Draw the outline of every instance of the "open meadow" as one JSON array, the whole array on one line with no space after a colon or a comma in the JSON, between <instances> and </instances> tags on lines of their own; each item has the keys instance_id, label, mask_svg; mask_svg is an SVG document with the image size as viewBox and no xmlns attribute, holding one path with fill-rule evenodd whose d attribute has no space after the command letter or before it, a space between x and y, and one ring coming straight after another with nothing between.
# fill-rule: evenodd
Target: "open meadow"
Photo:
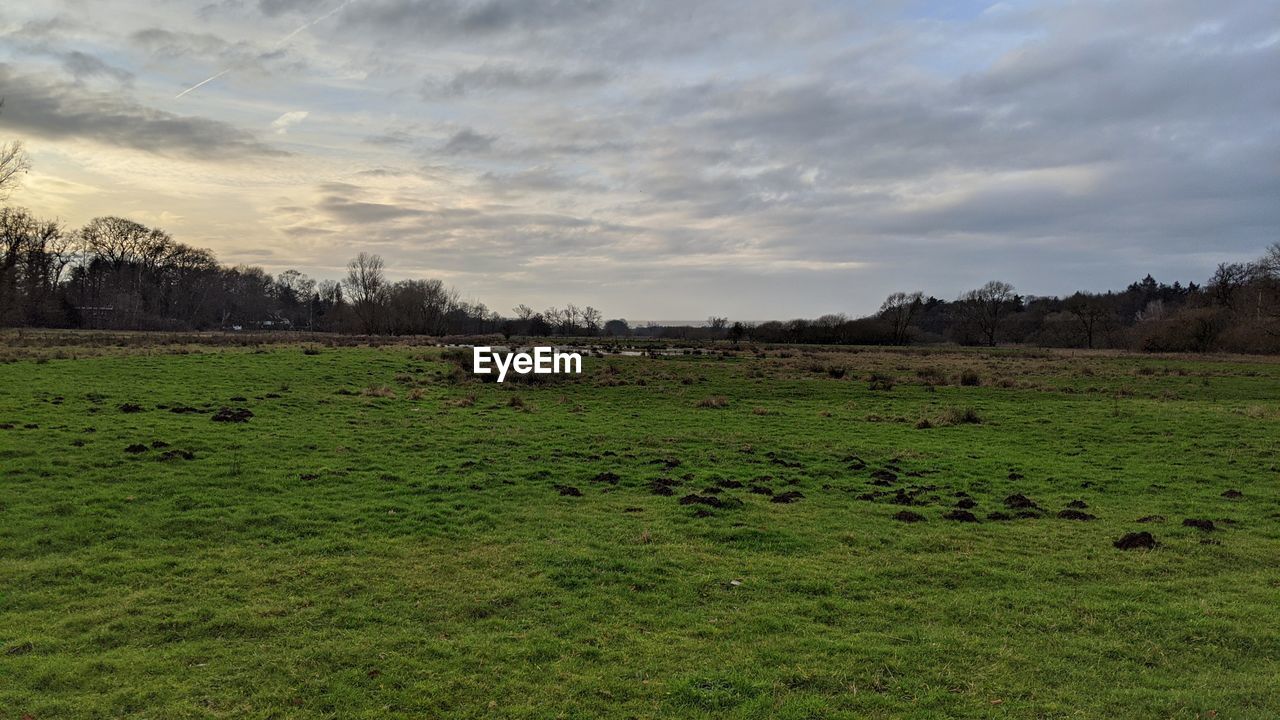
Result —
<instances>
[{"instance_id":1,"label":"open meadow","mask_svg":"<svg viewBox=\"0 0 1280 720\"><path fill-rule=\"evenodd\" d=\"M592 354L582 375L537 382L483 383L463 372L449 349L408 344L340 347L316 344L19 347L10 343L0 364L0 718L750 717L755 718L1273 718L1280 714L1280 364L1275 359L956 349L850 349L720 345L657 355Z\"/></svg>"}]
</instances>

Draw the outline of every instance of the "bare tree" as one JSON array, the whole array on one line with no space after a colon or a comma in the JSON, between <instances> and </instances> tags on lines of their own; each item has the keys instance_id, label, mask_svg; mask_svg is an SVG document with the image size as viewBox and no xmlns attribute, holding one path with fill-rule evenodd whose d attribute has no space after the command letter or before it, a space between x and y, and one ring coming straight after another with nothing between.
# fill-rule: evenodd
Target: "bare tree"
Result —
<instances>
[{"instance_id":1,"label":"bare tree","mask_svg":"<svg viewBox=\"0 0 1280 720\"><path fill-rule=\"evenodd\" d=\"M1086 341L1086 347L1093 349L1097 332L1103 329L1112 316L1112 312L1107 302L1099 296L1082 293L1076 293L1066 300L1064 304L1065 310L1075 318Z\"/></svg>"},{"instance_id":2,"label":"bare tree","mask_svg":"<svg viewBox=\"0 0 1280 720\"><path fill-rule=\"evenodd\" d=\"M551 306L543 311L542 318L547 324L549 332L562 331L562 311L555 306Z\"/></svg>"},{"instance_id":3,"label":"bare tree","mask_svg":"<svg viewBox=\"0 0 1280 720\"><path fill-rule=\"evenodd\" d=\"M0 200L7 199L12 191L21 182L21 176L27 173L30 168L29 158L21 141L15 140L0 144ZM3 99L0 99L0 108L3 108Z\"/></svg>"},{"instance_id":4,"label":"bare tree","mask_svg":"<svg viewBox=\"0 0 1280 720\"><path fill-rule=\"evenodd\" d=\"M371 334L377 332L380 328L383 307L387 297L387 284L384 271L384 262L380 256L361 251L347 266L347 276L344 283L349 295L355 312L362 326L363 333Z\"/></svg>"},{"instance_id":5,"label":"bare tree","mask_svg":"<svg viewBox=\"0 0 1280 720\"><path fill-rule=\"evenodd\" d=\"M581 310L575 305L571 303L564 308L562 316L565 326L563 332L565 335L576 334L578 329L581 316Z\"/></svg>"},{"instance_id":6,"label":"bare tree","mask_svg":"<svg viewBox=\"0 0 1280 720\"><path fill-rule=\"evenodd\" d=\"M55 221L40 220L24 209L0 208L0 322L6 323L19 322L38 325L42 318L51 314L49 310L65 269L71 258L71 246L70 239L62 226Z\"/></svg>"},{"instance_id":7,"label":"bare tree","mask_svg":"<svg viewBox=\"0 0 1280 720\"><path fill-rule=\"evenodd\" d=\"M588 335L593 336L597 335L601 327L603 317L600 311L591 306L586 306L582 312L582 321Z\"/></svg>"},{"instance_id":8,"label":"bare tree","mask_svg":"<svg viewBox=\"0 0 1280 720\"><path fill-rule=\"evenodd\" d=\"M1260 273L1272 279L1280 279L1280 240L1270 246L1267 250L1265 255L1256 262Z\"/></svg>"},{"instance_id":9,"label":"bare tree","mask_svg":"<svg viewBox=\"0 0 1280 720\"><path fill-rule=\"evenodd\" d=\"M903 292L895 292L888 296L880 308L880 316L889 323L892 329L893 342L898 345L905 344L909 340L911 323L923 304L923 294L920 290L909 293Z\"/></svg>"},{"instance_id":10,"label":"bare tree","mask_svg":"<svg viewBox=\"0 0 1280 720\"><path fill-rule=\"evenodd\" d=\"M1229 310L1235 311L1240 291L1249 283L1253 270L1250 265L1240 263L1219 263L1209 283L1209 288L1215 301Z\"/></svg>"},{"instance_id":11,"label":"bare tree","mask_svg":"<svg viewBox=\"0 0 1280 720\"><path fill-rule=\"evenodd\" d=\"M957 304L964 317L975 325L986 343L990 346L995 347L1005 310L1019 301L1011 284L992 280L980 288L969 291L962 296Z\"/></svg>"}]
</instances>

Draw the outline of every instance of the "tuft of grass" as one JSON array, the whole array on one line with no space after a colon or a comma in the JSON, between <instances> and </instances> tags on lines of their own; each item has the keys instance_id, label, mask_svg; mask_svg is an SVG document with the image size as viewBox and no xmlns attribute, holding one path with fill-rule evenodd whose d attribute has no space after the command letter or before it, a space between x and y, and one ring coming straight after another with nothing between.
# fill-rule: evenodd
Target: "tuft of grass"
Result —
<instances>
[{"instance_id":1,"label":"tuft of grass","mask_svg":"<svg viewBox=\"0 0 1280 720\"><path fill-rule=\"evenodd\" d=\"M366 397L374 397L392 399L396 397L395 391L386 386L376 385L372 385L362 389L361 394Z\"/></svg>"},{"instance_id":2,"label":"tuft of grass","mask_svg":"<svg viewBox=\"0 0 1280 720\"><path fill-rule=\"evenodd\" d=\"M890 391L895 387L896 379L894 376L887 373L877 371L870 374L867 379L868 385L868 389L874 391Z\"/></svg>"},{"instance_id":3,"label":"tuft of grass","mask_svg":"<svg viewBox=\"0 0 1280 720\"><path fill-rule=\"evenodd\" d=\"M721 409L729 406L729 401L727 397L719 395L714 395L703 398L696 403L696 407L702 408Z\"/></svg>"},{"instance_id":4,"label":"tuft of grass","mask_svg":"<svg viewBox=\"0 0 1280 720\"><path fill-rule=\"evenodd\" d=\"M938 425L948 425L979 424L983 423L983 419L973 407L953 407L943 410L938 419Z\"/></svg>"}]
</instances>

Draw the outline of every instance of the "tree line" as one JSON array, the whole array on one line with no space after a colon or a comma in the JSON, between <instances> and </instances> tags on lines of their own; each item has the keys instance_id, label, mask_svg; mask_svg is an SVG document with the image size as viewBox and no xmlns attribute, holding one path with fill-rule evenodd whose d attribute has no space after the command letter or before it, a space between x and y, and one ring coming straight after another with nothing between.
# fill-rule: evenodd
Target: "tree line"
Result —
<instances>
[{"instance_id":1,"label":"tree line","mask_svg":"<svg viewBox=\"0 0 1280 720\"><path fill-rule=\"evenodd\" d=\"M1148 276L1118 292L1074 294L1066 298L1022 295L1007 283L992 281L949 302L917 291L894 293L869 317L850 318L841 314L751 324L714 316L702 327L632 327L623 319L606 320L599 309L571 304L536 311L523 303L504 316L435 279L388 280L383 258L364 252L352 259L342 280L317 280L293 269L273 276L260 267L221 265L212 252L178 242L162 230L120 217L100 217L75 230L15 207L0 207L0 326L149 330L286 330L393 335L624 336L766 342L899 345L946 342L974 345L1013 343L1056 347L1115 348L1156 351L1280 352L1280 242L1253 263L1223 263L1205 284L1163 284Z\"/></svg>"},{"instance_id":2,"label":"tree line","mask_svg":"<svg viewBox=\"0 0 1280 720\"><path fill-rule=\"evenodd\" d=\"M353 260L344 281L316 280L292 269L273 276L260 267L221 265L212 252L180 243L161 230L119 217L99 217L72 231L53 221L39 219L23 209L0 207L0 325L13 326L140 330L293 329L327 332L440 335L495 332L501 318L480 304L467 302L439 280L386 281L380 258L364 254Z\"/></svg>"},{"instance_id":3,"label":"tree line","mask_svg":"<svg viewBox=\"0 0 1280 720\"><path fill-rule=\"evenodd\" d=\"M1020 295L1009 283L992 281L949 302L917 291L892 293L873 316L852 319L840 314L817 318L754 324L733 323L711 333L712 322L701 332L735 341L841 344L898 345L952 342L967 345L1027 344L1048 347L1124 349L1157 352L1223 352L1280 353L1280 243L1275 243L1255 262L1220 264L1206 284L1161 283L1149 275L1122 290L1102 293L1078 292L1066 297ZM671 337L680 335L676 328L660 328L655 334Z\"/></svg>"}]
</instances>

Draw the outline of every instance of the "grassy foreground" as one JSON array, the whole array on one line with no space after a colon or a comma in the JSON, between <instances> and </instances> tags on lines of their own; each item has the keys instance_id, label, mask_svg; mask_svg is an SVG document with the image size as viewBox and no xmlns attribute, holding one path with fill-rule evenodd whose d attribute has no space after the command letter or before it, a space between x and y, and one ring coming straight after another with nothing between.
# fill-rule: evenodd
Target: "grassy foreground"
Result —
<instances>
[{"instance_id":1,"label":"grassy foreground","mask_svg":"<svg viewBox=\"0 0 1280 720\"><path fill-rule=\"evenodd\" d=\"M695 356L590 358L580 379L539 386L482 384L459 378L437 349L267 347L89 353L0 364L0 718L758 717L1275 718L1280 705L1280 365L1264 361L1019 353L771 350ZM1153 533L1155 550L1117 550L1112 541L1139 530ZM252 412L246 422L214 422L223 406ZM1212 531L1182 524L1185 519L1213 521ZM1059 518L1067 508L1094 519ZM978 522L946 518L961 510Z\"/></svg>"}]
</instances>

